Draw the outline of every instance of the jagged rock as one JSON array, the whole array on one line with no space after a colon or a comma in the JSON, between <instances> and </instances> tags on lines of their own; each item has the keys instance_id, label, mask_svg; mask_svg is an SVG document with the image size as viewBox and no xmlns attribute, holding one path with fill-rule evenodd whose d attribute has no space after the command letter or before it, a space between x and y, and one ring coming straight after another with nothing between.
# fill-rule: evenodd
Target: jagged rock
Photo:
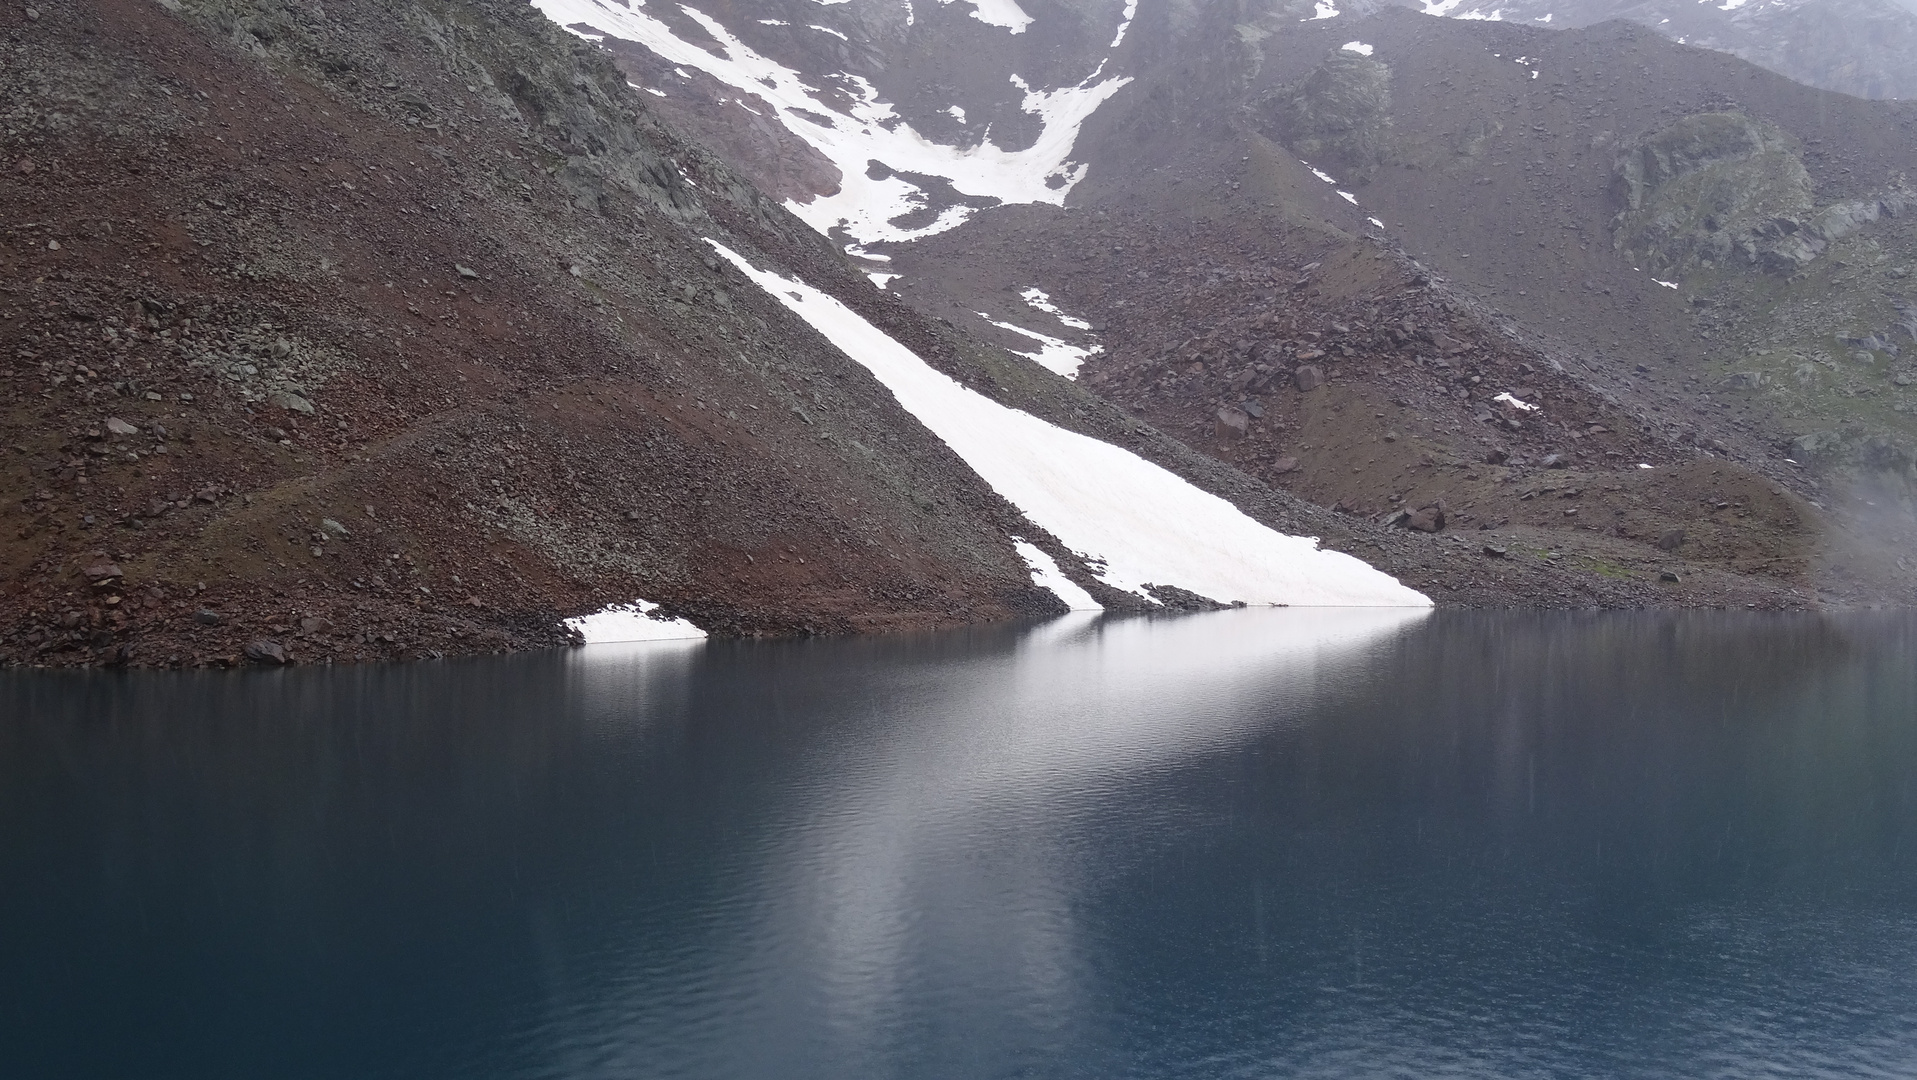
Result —
<instances>
[{"instance_id":1,"label":"jagged rock","mask_svg":"<svg viewBox=\"0 0 1917 1080\"><path fill-rule=\"evenodd\" d=\"M250 661L261 664L280 665L287 663L287 658L283 647L278 642L270 640L258 640L247 644L244 648L244 655Z\"/></svg>"},{"instance_id":2,"label":"jagged rock","mask_svg":"<svg viewBox=\"0 0 1917 1080\"><path fill-rule=\"evenodd\" d=\"M273 405L286 410L311 415L315 413L315 406L307 399L299 395L283 390L275 390L268 395L268 402Z\"/></svg>"},{"instance_id":3,"label":"jagged rock","mask_svg":"<svg viewBox=\"0 0 1917 1080\"><path fill-rule=\"evenodd\" d=\"M1221 440L1243 438L1247 433L1250 420L1249 414L1243 410L1235 407L1228 406L1217 409L1214 429L1214 438Z\"/></svg>"},{"instance_id":4,"label":"jagged rock","mask_svg":"<svg viewBox=\"0 0 1917 1080\"><path fill-rule=\"evenodd\" d=\"M1308 392L1321 386L1325 382L1323 369L1315 365L1306 365L1297 369L1294 375L1295 382L1300 392Z\"/></svg>"},{"instance_id":5,"label":"jagged rock","mask_svg":"<svg viewBox=\"0 0 1917 1080\"><path fill-rule=\"evenodd\" d=\"M1276 94L1263 108L1267 133L1306 160L1333 171L1343 182L1364 183L1389 156L1392 69L1384 62L1341 50L1332 54L1300 83Z\"/></svg>"},{"instance_id":6,"label":"jagged rock","mask_svg":"<svg viewBox=\"0 0 1917 1080\"><path fill-rule=\"evenodd\" d=\"M114 435L121 436L128 436L138 434L139 428L117 417L112 417L107 420L104 425L107 431Z\"/></svg>"}]
</instances>

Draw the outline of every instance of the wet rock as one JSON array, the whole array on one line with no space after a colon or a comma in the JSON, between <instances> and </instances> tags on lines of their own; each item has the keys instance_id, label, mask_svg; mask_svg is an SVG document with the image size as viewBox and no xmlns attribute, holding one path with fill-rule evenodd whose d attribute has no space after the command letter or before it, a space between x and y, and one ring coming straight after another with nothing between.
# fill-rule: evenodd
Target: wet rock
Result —
<instances>
[{"instance_id":1,"label":"wet rock","mask_svg":"<svg viewBox=\"0 0 1917 1080\"><path fill-rule=\"evenodd\" d=\"M244 648L244 655L250 662L268 665L282 665L287 663L286 651L277 641L263 639L248 643Z\"/></svg>"}]
</instances>

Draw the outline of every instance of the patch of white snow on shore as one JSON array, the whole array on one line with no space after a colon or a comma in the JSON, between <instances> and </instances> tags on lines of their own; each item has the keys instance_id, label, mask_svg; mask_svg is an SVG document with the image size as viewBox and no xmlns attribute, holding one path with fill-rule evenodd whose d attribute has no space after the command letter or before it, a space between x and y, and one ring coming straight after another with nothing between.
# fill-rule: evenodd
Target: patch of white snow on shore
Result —
<instances>
[{"instance_id":1,"label":"patch of white snow on shore","mask_svg":"<svg viewBox=\"0 0 1917 1080\"><path fill-rule=\"evenodd\" d=\"M1340 13L1331 0L1315 0L1314 7L1314 13L1310 18L1301 21L1314 21L1330 19L1338 17Z\"/></svg>"},{"instance_id":2,"label":"patch of white snow on shore","mask_svg":"<svg viewBox=\"0 0 1917 1080\"><path fill-rule=\"evenodd\" d=\"M1104 607L1080 586L1064 575L1052 558L1041 549L1027 541L1014 536L1013 541L1015 549L1030 569L1034 584L1051 591L1073 611L1104 611Z\"/></svg>"},{"instance_id":3,"label":"patch of white snow on shore","mask_svg":"<svg viewBox=\"0 0 1917 1080\"><path fill-rule=\"evenodd\" d=\"M1120 447L1064 429L986 398L938 371L838 301L800 281L760 270L717 242L708 240L728 261L871 372L909 412L947 444L998 493L1098 570L1096 577L1115 588L1149 597L1145 584L1174 586L1219 601L1266 605L1361 607L1429 607L1431 600L1350 555L1318 548L1316 538L1286 536L1248 517L1229 502Z\"/></svg>"},{"instance_id":4,"label":"patch of white snow on shore","mask_svg":"<svg viewBox=\"0 0 1917 1080\"><path fill-rule=\"evenodd\" d=\"M899 279L902 275L897 273L879 272L868 272L866 276L872 281L877 288L885 290L891 280Z\"/></svg>"},{"instance_id":5,"label":"patch of white snow on shore","mask_svg":"<svg viewBox=\"0 0 1917 1080\"><path fill-rule=\"evenodd\" d=\"M566 619L564 625L580 633L586 644L702 638L708 637L706 632L684 619L662 617L655 614L659 605L640 599L630 604L613 605L592 614Z\"/></svg>"},{"instance_id":6,"label":"patch of white snow on shore","mask_svg":"<svg viewBox=\"0 0 1917 1080\"><path fill-rule=\"evenodd\" d=\"M1015 74L1010 80L1023 94L1021 108L1041 119L1041 133L1029 148L1009 152L987 139L974 146L958 147L933 143L904 121L867 80L845 72L827 76L814 85L798 72L752 50L715 19L686 4L680 9L719 44L723 56L678 38L669 25L640 8L614 8L589 0L534 0L551 20L575 33L602 34L645 46L682 75L694 68L731 87L765 101L785 126L839 167L840 190L804 202L788 201L786 207L822 234L842 225L851 237L864 242L909 240L944 232L962 223L973 211L963 204L946 207L929 223L907 226L893 222L929 205L927 193L897 172L944 177L960 194L997 199L1004 204L1063 204L1088 167L1070 160L1080 127L1103 103L1131 81L1129 77L1089 78L1075 86L1036 91ZM873 160L893 171L880 181L867 175ZM824 103L837 96L851 101L841 112Z\"/></svg>"},{"instance_id":7,"label":"patch of white snow on shore","mask_svg":"<svg viewBox=\"0 0 1917 1080\"><path fill-rule=\"evenodd\" d=\"M1373 55L1375 47L1361 41L1350 41L1341 46L1341 51L1345 51L1368 57Z\"/></svg>"}]
</instances>

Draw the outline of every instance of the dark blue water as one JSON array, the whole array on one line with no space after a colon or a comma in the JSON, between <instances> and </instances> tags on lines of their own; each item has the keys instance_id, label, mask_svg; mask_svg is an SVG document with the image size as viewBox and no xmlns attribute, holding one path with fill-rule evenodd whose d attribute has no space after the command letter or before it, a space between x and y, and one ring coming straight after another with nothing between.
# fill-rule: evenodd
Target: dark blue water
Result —
<instances>
[{"instance_id":1,"label":"dark blue water","mask_svg":"<svg viewBox=\"0 0 1917 1080\"><path fill-rule=\"evenodd\" d=\"M542 656L395 667L205 675L0 673L0 1077L758 1077L1917 1076L1917 620L1720 615L1418 615L1289 611L857 641L608 647Z\"/></svg>"}]
</instances>

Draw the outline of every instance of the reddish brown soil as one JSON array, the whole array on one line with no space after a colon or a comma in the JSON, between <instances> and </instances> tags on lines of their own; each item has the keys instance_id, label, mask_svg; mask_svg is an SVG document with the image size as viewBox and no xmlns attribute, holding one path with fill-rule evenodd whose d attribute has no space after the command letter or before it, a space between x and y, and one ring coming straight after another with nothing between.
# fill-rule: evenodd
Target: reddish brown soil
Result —
<instances>
[{"instance_id":1,"label":"reddish brown soil","mask_svg":"<svg viewBox=\"0 0 1917 1080\"><path fill-rule=\"evenodd\" d=\"M582 71L637 120L608 126L605 139L646 140L629 158L672 161L645 187L581 189L615 154L581 161L564 78L514 97L472 92L480 72L507 86L508 64L484 55L443 57L378 2L328 4L331 22L308 38L354 58L344 76L307 65L311 50L261 58L146 0L0 9L8 60L0 83L17 108L0 150L0 373L0 662L233 664L249 642L274 640L293 661L407 657L560 644L559 618L641 595L718 633L773 634L933 626L1050 611L1003 536L1030 529L858 368L707 253L701 233L797 266L829 287L849 274L822 243L700 153L645 125L622 81L532 14L447 5L447 13L498 19L509 44L550 67ZM315 407L307 414L268 397L275 372Z\"/></svg>"}]
</instances>

